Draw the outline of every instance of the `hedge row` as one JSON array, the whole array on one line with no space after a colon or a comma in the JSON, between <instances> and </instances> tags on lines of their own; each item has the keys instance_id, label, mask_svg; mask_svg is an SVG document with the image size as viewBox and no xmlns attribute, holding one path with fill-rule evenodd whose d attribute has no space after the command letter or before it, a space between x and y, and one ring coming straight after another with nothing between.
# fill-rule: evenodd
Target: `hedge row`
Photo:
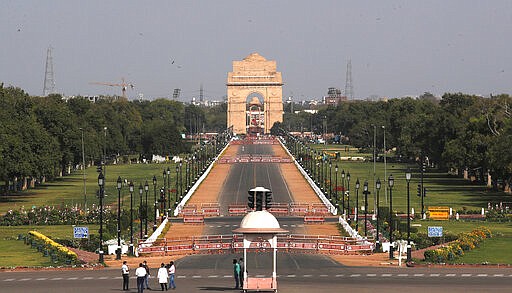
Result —
<instances>
[{"instance_id":1,"label":"hedge row","mask_svg":"<svg viewBox=\"0 0 512 293\"><path fill-rule=\"evenodd\" d=\"M479 246L479 245L484 239L492 237L492 233L488 228L484 227L478 227L478 228L468 233L459 233L457 240L453 241L446 245L432 250L428 250L424 252L425 261L435 263L444 263L449 261L453 261L457 258L464 255L464 252L471 250Z\"/></svg>"},{"instance_id":2,"label":"hedge row","mask_svg":"<svg viewBox=\"0 0 512 293\"><path fill-rule=\"evenodd\" d=\"M68 264L75 264L79 263L77 254L66 247L56 242L44 235L36 231L29 231L28 236L26 241L35 246L40 246L46 255L51 256L53 260L59 261Z\"/></svg>"}]
</instances>

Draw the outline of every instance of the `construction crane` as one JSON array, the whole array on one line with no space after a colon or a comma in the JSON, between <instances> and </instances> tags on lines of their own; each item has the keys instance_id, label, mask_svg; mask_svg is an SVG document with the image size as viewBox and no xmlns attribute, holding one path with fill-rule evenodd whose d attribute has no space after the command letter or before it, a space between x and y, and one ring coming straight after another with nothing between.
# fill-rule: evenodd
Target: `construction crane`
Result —
<instances>
[{"instance_id":1,"label":"construction crane","mask_svg":"<svg viewBox=\"0 0 512 293\"><path fill-rule=\"evenodd\" d=\"M122 91L122 97L126 99L126 91L129 86L132 90L134 87L134 85L130 83L125 82L125 80L123 77L121 83L115 83L97 82L90 82L90 84L103 85L114 87L117 86L117 87L121 87Z\"/></svg>"}]
</instances>

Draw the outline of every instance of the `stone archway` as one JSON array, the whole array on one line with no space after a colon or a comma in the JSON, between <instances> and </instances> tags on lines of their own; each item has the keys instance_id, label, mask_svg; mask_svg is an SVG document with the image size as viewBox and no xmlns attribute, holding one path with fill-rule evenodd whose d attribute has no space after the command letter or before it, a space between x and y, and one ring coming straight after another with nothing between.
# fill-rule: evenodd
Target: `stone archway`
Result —
<instances>
[{"instance_id":1,"label":"stone archway","mask_svg":"<svg viewBox=\"0 0 512 293\"><path fill-rule=\"evenodd\" d=\"M271 126L276 122L282 122L283 118L282 89L282 81L281 72L277 72L276 61L269 61L257 53L252 53L241 61L233 61L233 71L228 73L227 84L227 91L228 107L227 112L227 128L232 127L234 134L248 134L250 127L247 118L250 114L247 107L248 99L251 94L257 93L263 97L263 103L260 107L263 113L263 122L260 124L264 134L270 133Z\"/></svg>"}]
</instances>

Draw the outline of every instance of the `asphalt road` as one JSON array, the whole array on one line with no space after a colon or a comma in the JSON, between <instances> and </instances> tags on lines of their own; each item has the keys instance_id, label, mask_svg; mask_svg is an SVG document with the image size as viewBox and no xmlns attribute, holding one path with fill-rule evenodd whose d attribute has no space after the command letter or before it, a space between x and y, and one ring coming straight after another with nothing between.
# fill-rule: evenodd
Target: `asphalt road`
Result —
<instances>
[{"instance_id":1,"label":"asphalt road","mask_svg":"<svg viewBox=\"0 0 512 293\"><path fill-rule=\"evenodd\" d=\"M344 292L354 290L354 292L442 292L510 292L512 285L512 268L491 268L487 267L471 268L442 268L416 267L412 268L368 267L348 267L338 263L325 255L278 253L277 262L278 286L280 292ZM0 272L0 292L114 292L121 291L122 281L119 269L103 269L101 270L36 271L28 272ZM232 259L242 255L225 254L221 255L192 255L176 261L177 273L177 292L235 292L232 271ZM247 191L256 186L263 186L272 190L276 202L291 202L291 196L280 172L277 164L251 163L233 165L223 188L220 203L225 209L223 213L227 215L227 206L232 203L247 204ZM268 277L272 271L271 253L250 253L247 258L247 270L251 277ZM205 230L207 234L229 234L240 225L241 217L225 217L210 218L205 221ZM300 218L284 217L278 219L282 228L298 234L304 234L304 224ZM243 153L262 154L273 154L269 145L246 145L238 149ZM130 292L136 292L136 282L133 276L130 282ZM153 289L159 288L154 277L150 282ZM152 274L156 274L154 267Z\"/></svg>"},{"instance_id":2,"label":"asphalt road","mask_svg":"<svg viewBox=\"0 0 512 293\"><path fill-rule=\"evenodd\" d=\"M233 164L222 189L219 200L222 215L228 215L228 208L229 204L247 204L248 190L253 188L259 186L272 190L273 194L273 202L286 203L292 202L292 197L277 163L240 163L238 164ZM244 145L239 147L238 152L239 155L247 155L251 154L262 155L273 155L272 145Z\"/></svg>"},{"instance_id":3,"label":"asphalt road","mask_svg":"<svg viewBox=\"0 0 512 293\"><path fill-rule=\"evenodd\" d=\"M472 292L509 292L512 285L512 268L497 269L493 268L401 268L345 267L337 265L324 256L316 256L322 260L320 267L314 267L307 259L315 257L311 255L287 267L281 267L278 273L278 291L283 293L294 292L345 292L353 290L355 292ZM89 271L48 271L26 272L0 272L0 292L120 292L122 287L122 281L119 268ZM191 256L177 262L177 292L235 292L230 260L231 256ZM133 277L130 281L130 292L136 292L136 284ZM153 289L158 288L155 279L151 277L151 285Z\"/></svg>"}]
</instances>

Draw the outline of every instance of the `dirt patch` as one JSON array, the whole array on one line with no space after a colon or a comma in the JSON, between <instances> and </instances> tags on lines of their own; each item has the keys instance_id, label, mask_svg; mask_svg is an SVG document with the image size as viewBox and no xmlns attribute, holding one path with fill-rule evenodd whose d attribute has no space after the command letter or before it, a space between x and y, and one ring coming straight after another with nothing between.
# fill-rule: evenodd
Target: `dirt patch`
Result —
<instances>
[{"instance_id":1,"label":"dirt patch","mask_svg":"<svg viewBox=\"0 0 512 293\"><path fill-rule=\"evenodd\" d=\"M325 223L321 224L304 224L305 228L306 234L311 235L326 235L330 236L333 235L340 236L340 234L336 224L334 223Z\"/></svg>"}]
</instances>

